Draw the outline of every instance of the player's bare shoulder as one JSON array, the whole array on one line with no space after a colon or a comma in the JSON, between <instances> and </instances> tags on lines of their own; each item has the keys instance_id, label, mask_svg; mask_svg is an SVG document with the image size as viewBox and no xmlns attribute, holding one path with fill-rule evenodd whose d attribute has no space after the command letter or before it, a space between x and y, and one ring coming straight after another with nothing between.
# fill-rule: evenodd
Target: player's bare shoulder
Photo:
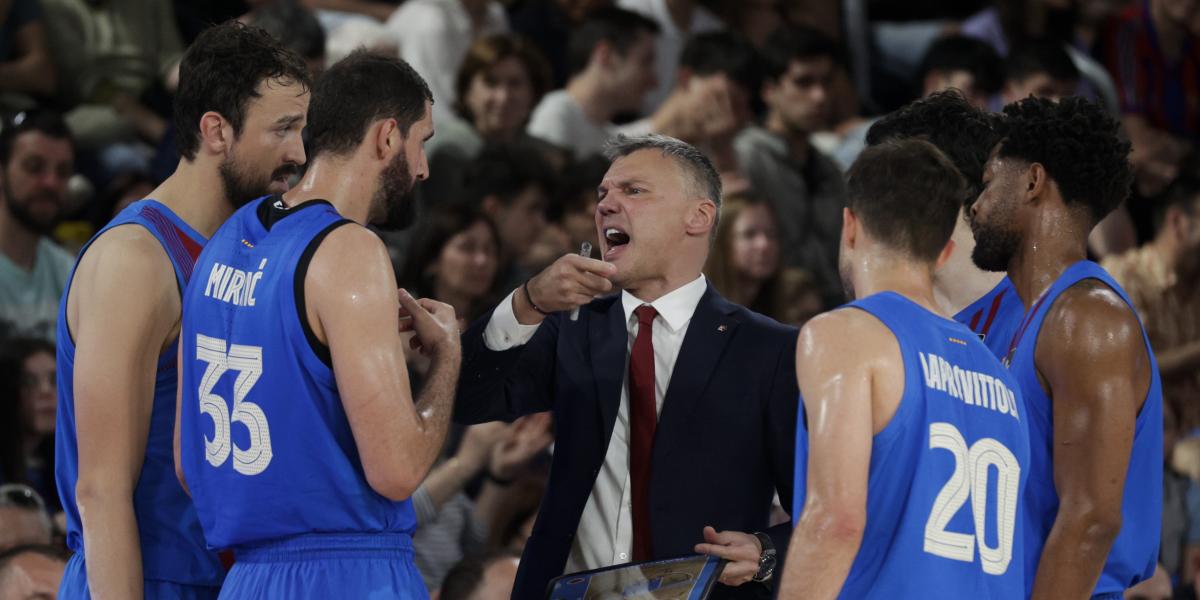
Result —
<instances>
[{"instance_id":1,"label":"player's bare shoulder","mask_svg":"<svg viewBox=\"0 0 1200 600\"><path fill-rule=\"evenodd\" d=\"M68 300L68 319L72 327L78 323L81 308L91 311L128 310L135 308L158 307L179 316L181 302L173 266L167 253L154 235L144 227L132 224L112 228L103 233L92 242L80 259L71 283Z\"/></svg>"},{"instance_id":2,"label":"player's bare shoulder","mask_svg":"<svg viewBox=\"0 0 1200 600\"><path fill-rule=\"evenodd\" d=\"M866 362L879 358L896 359L899 355L899 347L891 330L877 318L865 311L852 308L842 308L821 314L808 321L800 331L797 348L797 363L815 360L822 361L833 360L841 362Z\"/></svg>"},{"instance_id":3,"label":"player's bare shoulder","mask_svg":"<svg viewBox=\"0 0 1200 600\"><path fill-rule=\"evenodd\" d=\"M1084 279L1073 285L1059 296L1048 313L1038 341L1039 358L1043 353L1043 348L1061 351L1070 354L1101 351L1105 346L1131 344L1137 346L1142 345L1140 324L1133 310L1116 291L1100 280Z\"/></svg>"}]
</instances>

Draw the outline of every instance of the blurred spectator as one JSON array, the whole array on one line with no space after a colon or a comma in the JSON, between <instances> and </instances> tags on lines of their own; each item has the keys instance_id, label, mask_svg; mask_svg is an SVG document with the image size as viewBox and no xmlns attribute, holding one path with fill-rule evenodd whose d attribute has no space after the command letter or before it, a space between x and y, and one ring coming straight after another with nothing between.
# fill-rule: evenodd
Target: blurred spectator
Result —
<instances>
[{"instance_id":1,"label":"blurred spectator","mask_svg":"<svg viewBox=\"0 0 1200 600\"><path fill-rule=\"evenodd\" d=\"M46 502L46 508L52 514L60 511L59 500L54 475L54 436L57 400L55 348L50 342L38 339L19 339L8 342L10 354L19 369L19 389L17 413L20 426L21 453L24 460L22 477L16 480L30 484Z\"/></svg>"},{"instance_id":2,"label":"blurred spectator","mask_svg":"<svg viewBox=\"0 0 1200 600\"><path fill-rule=\"evenodd\" d=\"M71 135L60 116L49 111L37 110L18 114L0 130L0 187L3 191L4 209L0 210L0 338L22 336L54 340L59 300L73 265L73 258L54 243L49 236L62 215L67 198L67 182L72 175L75 152Z\"/></svg>"},{"instance_id":3,"label":"blurred spectator","mask_svg":"<svg viewBox=\"0 0 1200 600\"><path fill-rule=\"evenodd\" d=\"M923 58L918 80L921 98L934 92L952 88L960 90L971 104L983 110L987 110L992 96L1000 92L1004 82L1003 65L1000 58L992 47L977 39L960 36L949 36L937 40L929 49Z\"/></svg>"},{"instance_id":4,"label":"blurred spectator","mask_svg":"<svg viewBox=\"0 0 1200 600\"><path fill-rule=\"evenodd\" d=\"M500 270L497 283L500 289L511 289L525 280L526 274L519 264L542 231L546 223L545 207L548 194L554 190L553 175L548 164L538 151L527 145L518 143L488 145L468 167L464 175L467 201L477 206L495 224L499 237Z\"/></svg>"},{"instance_id":5,"label":"blurred spectator","mask_svg":"<svg viewBox=\"0 0 1200 600\"><path fill-rule=\"evenodd\" d=\"M635 13L619 9L608 9L593 16L572 33L568 51L569 81L565 89L548 93L534 110L527 130L529 134L570 150L577 159L599 153L613 129L612 120L617 114L640 111L644 97L656 86L654 40L659 28L653 21Z\"/></svg>"},{"instance_id":6,"label":"blurred spectator","mask_svg":"<svg viewBox=\"0 0 1200 600\"><path fill-rule=\"evenodd\" d=\"M516 140L535 146L547 154L559 152L554 146L525 134L525 128L533 108L550 88L550 76L545 60L533 45L519 35L497 34L478 39L471 47L462 63L456 79L456 89L459 99L455 108L456 116L447 118L437 125L437 135L425 145L430 165L430 178L421 186L422 201L459 198L462 193L461 172L488 142L504 142Z\"/></svg>"},{"instance_id":7,"label":"blurred spectator","mask_svg":"<svg viewBox=\"0 0 1200 600\"><path fill-rule=\"evenodd\" d=\"M736 181L738 166L733 142L735 137L751 122L756 95L763 83L755 49L740 35L728 32L714 32L698 35L688 41L679 60L678 75L668 97L650 118L621 128L621 132L630 135L660 133L681 139L699 147L712 161L723 177L724 190L731 193L740 187Z\"/></svg>"},{"instance_id":8,"label":"blurred spectator","mask_svg":"<svg viewBox=\"0 0 1200 600\"><path fill-rule=\"evenodd\" d=\"M0 554L0 598L18 600L29 600L55 598L66 566L67 556L63 550L54 546L34 544L16 547Z\"/></svg>"},{"instance_id":9,"label":"blurred spectator","mask_svg":"<svg viewBox=\"0 0 1200 600\"><path fill-rule=\"evenodd\" d=\"M43 499L32 487L18 483L0 484L0 553L18 546L29 544L48 544L52 542L53 527Z\"/></svg>"},{"instance_id":10,"label":"blurred spectator","mask_svg":"<svg viewBox=\"0 0 1200 600\"><path fill-rule=\"evenodd\" d=\"M1157 565L1152 577L1127 590L1123 597L1128 600L1171 600L1174 596L1170 578L1162 565Z\"/></svg>"},{"instance_id":11,"label":"blurred spectator","mask_svg":"<svg viewBox=\"0 0 1200 600\"><path fill-rule=\"evenodd\" d=\"M752 126L743 131L734 142L738 163L755 193L770 202L775 213L785 265L803 268L816 275L826 306L840 305L843 295L837 263L845 185L838 167L810 144L809 135L827 125L830 108L829 88L836 65L837 48L831 39L815 29L797 27L781 30L774 34L762 52L766 76L761 92L768 111L763 127Z\"/></svg>"},{"instance_id":12,"label":"blurred spectator","mask_svg":"<svg viewBox=\"0 0 1200 600\"><path fill-rule=\"evenodd\" d=\"M567 62L568 48L571 32L576 29L594 13L615 7L613 0L515 0L505 3L508 8L510 24L514 32L519 33L538 47L551 66L553 89L565 86L569 76Z\"/></svg>"},{"instance_id":13,"label":"blurred spectator","mask_svg":"<svg viewBox=\"0 0 1200 600\"><path fill-rule=\"evenodd\" d=\"M395 0L305 0L307 6L321 14L326 29L334 29L341 21L354 16L360 16L379 22L386 21L396 9L400 2Z\"/></svg>"},{"instance_id":14,"label":"blurred spectator","mask_svg":"<svg viewBox=\"0 0 1200 600\"><path fill-rule=\"evenodd\" d=\"M248 15L249 24L262 28L288 48L294 51L305 59L310 73L315 77L325 69L326 43L326 36L315 13L303 6L299 0L271 0Z\"/></svg>"},{"instance_id":15,"label":"blurred spectator","mask_svg":"<svg viewBox=\"0 0 1200 600\"><path fill-rule=\"evenodd\" d=\"M1164 403L1174 406L1185 432L1200 426L1200 325L1200 175L1188 173L1173 184L1157 212L1155 238L1139 248L1104 260L1102 264L1129 294L1146 330L1155 353L1162 378Z\"/></svg>"},{"instance_id":16,"label":"blurred spectator","mask_svg":"<svg viewBox=\"0 0 1200 600\"><path fill-rule=\"evenodd\" d=\"M149 168L150 150L136 143L140 141L154 147L162 138L167 128L166 106L151 106L151 97L156 90L173 90L177 76L177 66L183 50L171 3L157 0L43 0L51 50L60 75L59 97L72 109L66 116L82 150L97 151L102 178L109 174Z\"/></svg>"},{"instance_id":17,"label":"blurred spectator","mask_svg":"<svg viewBox=\"0 0 1200 600\"><path fill-rule=\"evenodd\" d=\"M435 600L505 600L510 598L516 575L519 557L509 552L497 552L463 560L451 570L440 591Z\"/></svg>"},{"instance_id":18,"label":"blurred spectator","mask_svg":"<svg viewBox=\"0 0 1200 600\"><path fill-rule=\"evenodd\" d=\"M1030 96L1042 97L1057 100L1067 96L1075 95L1079 84L1080 72L1061 43L1047 40L1030 40L1016 45L1005 61L1005 83L1002 98L1002 104L1012 103Z\"/></svg>"},{"instance_id":19,"label":"blurred spectator","mask_svg":"<svg viewBox=\"0 0 1200 600\"><path fill-rule=\"evenodd\" d=\"M386 24L389 34L397 41L401 57L425 78L433 94L435 122L440 123L452 114L453 107L459 99L455 87L455 78L461 64L473 42L481 36L508 32L508 21L503 6L495 0L406 0L389 18Z\"/></svg>"},{"instance_id":20,"label":"blurred spectator","mask_svg":"<svg viewBox=\"0 0 1200 600\"><path fill-rule=\"evenodd\" d=\"M47 98L53 95L57 86L56 72L47 43L41 8L37 0L12 0L0 8L0 23L0 108L8 110L21 110L33 107L36 103L33 97Z\"/></svg>"},{"instance_id":21,"label":"blurred spectator","mask_svg":"<svg viewBox=\"0 0 1200 600\"><path fill-rule=\"evenodd\" d=\"M585 241L591 244L593 248L599 248L595 217L598 200L597 188L610 163L602 157L594 156L570 165L559 179L558 202L554 204L554 212L547 216L566 232L568 248L577 249Z\"/></svg>"},{"instance_id":22,"label":"blurred spectator","mask_svg":"<svg viewBox=\"0 0 1200 600\"><path fill-rule=\"evenodd\" d=\"M711 12L697 0L616 0L620 8L638 13L655 22L660 27L655 42L655 69L657 85L645 98L642 112L646 114L655 112L675 87L677 71L684 48L692 37L703 33L721 30L725 27L718 17Z\"/></svg>"},{"instance_id":23,"label":"blurred spectator","mask_svg":"<svg viewBox=\"0 0 1200 600\"><path fill-rule=\"evenodd\" d=\"M1131 157L1137 176L1137 189L1144 195L1153 195L1164 189L1179 173L1181 163L1200 138L1200 39L1200 5L1191 0L1138 0L1123 11L1102 30L1096 42L1096 53L1111 73L1117 87L1124 128L1133 146Z\"/></svg>"},{"instance_id":24,"label":"blurred spectator","mask_svg":"<svg viewBox=\"0 0 1200 600\"><path fill-rule=\"evenodd\" d=\"M546 476L538 475L519 477L509 485L497 506L489 528L489 548L496 550L505 550L521 554L532 532L533 526L546 490Z\"/></svg>"},{"instance_id":25,"label":"blurred spectator","mask_svg":"<svg viewBox=\"0 0 1200 600\"><path fill-rule=\"evenodd\" d=\"M401 278L401 285L418 297L428 296L451 305L464 326L488 308L499 265L499 236L495 226L475 205L453 204L438 207L421 222L415 232L405 268Z\"/></svg>"},{"instance_id":26,"label":"blurred spectator","mask_svg":"<svg viewBox=\"0 0 1200 600\"><path fill-rule=\"evenodd\" d=\"M821 312L822 304L820 293L807 273L795 268L781 267L779 235L770 205L757 197L731 195L723 200L722 215L714 248L704 271L712 285L727 299L784 323L799 325Z\"/></svg>"},{"instance_id":27,"label":"blurred spectator","mask_svg":"<svg viewBox=\"0 0 1200 600\"><path fill-rule=\"evenodd\" d=\"M524 417L511 424L496 422L466 428L457 452L434 467L413 497L419 528L414 537L415 560L427 586L432 591L438 589L448 577L447 573L463 558L479 554L486 546L490 529L506 502L505 498L514 479L525 472L531 460L546 449L553 440L550 430L551 418L548 413ZM482 472L485 476L476 499L471 499L463 492Z\"/></svg>"}]
</instances>

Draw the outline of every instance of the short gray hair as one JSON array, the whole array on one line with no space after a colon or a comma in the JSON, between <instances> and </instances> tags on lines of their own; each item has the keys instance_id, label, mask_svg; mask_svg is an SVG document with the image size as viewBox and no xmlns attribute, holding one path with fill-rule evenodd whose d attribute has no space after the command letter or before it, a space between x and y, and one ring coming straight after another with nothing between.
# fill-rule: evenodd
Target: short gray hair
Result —
<instances>
[{"instance_id":1,"label":"short gray hair","mask_svg":"<svg viewBox=\"0 0 1200 600\"><path fill-rule=\"evenodd\" d=\"M720 177L709 158L694 146L678 139L660 134L633 136L618 134L605 144L604 155L611 162L641 150L659 150L664 157L672 159L683 171L686 177L690 179L693 187L691 191L694 195L708 199L716 205L717 211L711 235L715 237L720 220L722 201L722 186Z\"/></svg>"}]
</instances>

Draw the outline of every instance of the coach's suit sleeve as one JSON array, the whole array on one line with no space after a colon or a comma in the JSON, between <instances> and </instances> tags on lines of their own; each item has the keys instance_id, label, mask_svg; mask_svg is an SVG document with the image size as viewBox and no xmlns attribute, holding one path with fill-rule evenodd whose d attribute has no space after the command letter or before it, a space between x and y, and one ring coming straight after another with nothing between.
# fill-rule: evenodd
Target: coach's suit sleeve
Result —
<instances>
[{"instance_id":1,"label":"coach's suit sleeve","mask_svg":"<svg viewBox=\"0 0 1200 600\"><path fill-rule=\"evenodd\" d=\"M789 327L781 338L781 346L772 379L772 384L764 417L767 421L764 429L768 434L768 448L771 471L782 506L790 513L792 507L797 416L799 396L795 365L795 355L798 330ZM775 582L782 573L782 566L792 532L792 521L769 528L767 532L778 550Z\"/></svg>"},{"instance_id":2,"label":"coach's suit sleeve","mask_svg":"<svg viewBox=\"0 0 1200 600\"><path fill-rule=\"evenodd\" d=\"M550 410L553 403L553 385L556 368L556 353L560 314L556 313L546 318L525 344L498 351L490 350L484 335L494 315L489 312L471 325L462 335L463 358L455 404L454 420L462 425L501 420L510 421L522 415Z\"/></svg>"}]
</instances>

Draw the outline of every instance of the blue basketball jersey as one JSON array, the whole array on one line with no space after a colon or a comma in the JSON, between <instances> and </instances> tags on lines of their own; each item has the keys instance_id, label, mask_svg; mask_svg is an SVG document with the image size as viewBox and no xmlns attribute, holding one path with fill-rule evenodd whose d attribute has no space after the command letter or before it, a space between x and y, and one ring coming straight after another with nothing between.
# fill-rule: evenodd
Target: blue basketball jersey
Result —
<instances>
[{"instance_id":1,"label":"blue basketball jersey","mask_svg":"<svg viewBox=\"0 0 1200 600\"><path fill-rule=\"evenodd\" d=\"M176 346L173 342L158 360L150 425L143 463L133 497L141 548L143 578L204 586L220 585L225 573L216 555L206 549L196 512L174 474L173 439L177 382ZM75 345L67 323L67 304L73 270L60 304L57 326L57 411L55 476L62 505L67 518L67 543L71 550L83 555L84 541L75 492L78 475L78 447L76 434L74 384ZM100 235L115 227L132 224L144 227L160 242L171 261L181 292L191 275L195 259L204 243L205 239L165 206L152 200L143 200L128 206L82 248L80 257Z\"/></svg>"},{"instance_id":2,"label":"blue basketball jersey","mask_svg":"<svg viewBox=\"0 0 1200 600\"><path fill-rule=\"evenodd\" d=\"M375 492L368 483L338 391L328 349L311 333L306 316L303 291L308 262L327 233L348 223L327 201L311 201L286 210L276 197L265 197L243 206L218 230L197 261L196 275L183 295L181 461L209 545L214 548L246 546L311 533L413 532L416 518L410 500L393 502Z\"/></svg>"},{"instance_id":3,"label":"blue basketball jersey","mask_svg":"<svg viewBox=\"0 0 1200 600\"><path fill-rule=\"evenodd\" d=\"M1016 331L1025 313L1025 309L1011 280L1006 276L989 292L954 316L955 320L969 327L1000 360L1005 358Z\"/></svg>"},{"instance_id":4,"label":"blue basketball jersey","mask_svg":"<svg viewBox=\"0 0 1200 600\"><path fill-rule=\"evenodd\" d=\"M882 598L1011 599L1024 594L1022 510L1020 504L1028 472L1029 442L1023 407L1014 379L970 330L954 321L940 317L895 292L883 292L851 303L847 306L870 313L893 332L901 350L905 377L902 399L891 421L873 439L869 469L866 526L859 550L841 592L841 599ZM794 518L798 521L804 507L808 459L808 438L802 409L797 434Z\"/></svg>"},{"instance_id":5,"label":"blue basketball jersey","mask_svg":"<svg viewBox=\"0 0 1200 600\"><path fill-rule=\"evenodd\" d=\"M1025 398L1031 443L1030 484L1027 495L1027 550L1025 560L1028 590L1031 591L1044 544L1056 518L1059 502L1053 480L1053 424L1052 401L1043 389L1038 377L1034 357L1040 329L1048 312L1062 293L1081 280L1097 279L1112 289L1134 310L1126 293L1106 271L1094 262L1084 260L1069 266L1034 305L1014 340L1008 360ZM1162 392L1156 361L1143 329L1143 337L1151 363L1151 384L1135 424L1135 434L1125 482L1122 509L1122 528L1111 550L1094 593L1120 592L1152 576L1156 564L1161 530L1163 455Z\"/></svg>"}]
</instances>

